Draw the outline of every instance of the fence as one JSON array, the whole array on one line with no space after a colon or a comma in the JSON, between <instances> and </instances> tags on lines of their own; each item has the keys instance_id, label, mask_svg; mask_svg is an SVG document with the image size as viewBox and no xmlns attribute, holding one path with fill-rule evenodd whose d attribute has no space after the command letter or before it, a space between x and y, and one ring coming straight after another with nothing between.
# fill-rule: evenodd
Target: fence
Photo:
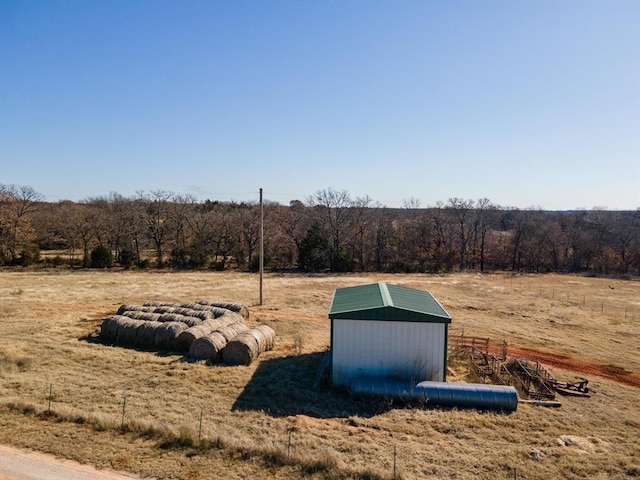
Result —
<instances>
[{"instance_id":1,"label":"fence","mask_svg":"<svg viewBox=\"0 0 640 480\"><path fill-rule=\"evenodd\" d=\"M162 441L162 445L169 446L197 448L201 452L208 450L223 450L233 458L262 460L266 467L299 467L304 474L327 472L333 478L368 478L372 480L401 480L405 477L401 453L395 444L389 447L388 456L382 460L382 466L359 471L339 463L337 452L315 439L311 448L308 439L303 439L299 426L289 425L284 429L271 429L265 438L251 439L235 433L237 425L222 425L215 413L202 406L190 409L192 413L182 422L169 422L149 419L144 396L133 390L104 392L111 403L89 412L74 405L86 405L88 401L78 398L76 387L50 383L42 388L42 395L33 402L24 399L8 398L0 400L0 406L25 414L86 425L100 431L141 434L148 438L154 438Z\"/></svg>"},{"instance_id":2,"label":"fence","mask_svg":"<svg viewBox=\"0 0 640 480\"><path fill-rule=\"evenodd\" d=\"M550 286L541 286L537 284L535 276L533 279L527 277L521 278L512 275L505 277L495 277L502 279L511 291L559 302L584 309L584 310L610 316L617 320L640 320L640 309L637 298L629 302L613 301L604 294L591 296L571 289L566 285ZM602 290L616 290L613 285L607 284ZM638 286L638 295L640 295L640 284L633 283Z\"/></svg>"}]
</instances>

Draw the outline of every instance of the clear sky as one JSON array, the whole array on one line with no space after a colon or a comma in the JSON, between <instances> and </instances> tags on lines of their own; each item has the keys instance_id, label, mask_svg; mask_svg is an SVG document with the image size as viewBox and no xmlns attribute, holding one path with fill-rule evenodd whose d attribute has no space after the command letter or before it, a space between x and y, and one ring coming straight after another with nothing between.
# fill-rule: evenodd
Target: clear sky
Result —
<instances>
[{"instance_id":1,"label":"clear sky","mask_svg":"<svg viewBox=\"0 0 640 480\"><path fill-rule=\"evenodd\" d=\"M353 198L367 196L391 207L401 207L405 199L416 198L426 207L453 197L475 199L486 197L498 205L522 208L566 209L583 208L635 209L640 207L640 0L485 0L322 0L189 1L139 0L0 0L0 183L31 186L49 201L85 199L114 192L129 196L139 191L164 190L218 200L257 200L261 186L266 199L286 204L329 188L348 191Z\"/></svg>"}]
</instances>

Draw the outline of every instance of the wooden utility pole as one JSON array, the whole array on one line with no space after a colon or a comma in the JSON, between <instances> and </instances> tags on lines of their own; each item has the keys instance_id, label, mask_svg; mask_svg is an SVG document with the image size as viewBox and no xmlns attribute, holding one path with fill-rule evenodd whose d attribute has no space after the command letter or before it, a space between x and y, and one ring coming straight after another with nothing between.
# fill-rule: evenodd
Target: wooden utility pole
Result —
<instances>
[{"instance_id":1,"label":"wooden utility pole","mask_svg":"<svg viewBox=\"0 0 640 480\"><path fill-rule=\"evenodd\" d=\"M263 261L264 253L264 220L263 197L263 191L260 187L260 235L259 270L260 282L259 293L259 305L262 306L263 304L263 279L264 259Z\"/></svg>"}]
</instances>

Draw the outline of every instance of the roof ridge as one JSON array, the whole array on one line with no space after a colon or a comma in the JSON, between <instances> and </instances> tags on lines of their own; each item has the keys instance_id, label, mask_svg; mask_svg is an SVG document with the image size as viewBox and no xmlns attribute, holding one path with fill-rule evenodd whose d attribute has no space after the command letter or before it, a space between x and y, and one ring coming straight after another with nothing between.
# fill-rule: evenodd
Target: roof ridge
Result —
<instances>
[{"instance_id":1,"label":"roof ridge","mask_svg":"<svg viewBox=\"0 0 640 480\"><path fill-rule=\"evenodd\" d=\"M387 283L385 282L378 282L378 284L381 296L383 302L383 306L394 306L391 295L388 289Z\"/></svg>"}]
</instances>

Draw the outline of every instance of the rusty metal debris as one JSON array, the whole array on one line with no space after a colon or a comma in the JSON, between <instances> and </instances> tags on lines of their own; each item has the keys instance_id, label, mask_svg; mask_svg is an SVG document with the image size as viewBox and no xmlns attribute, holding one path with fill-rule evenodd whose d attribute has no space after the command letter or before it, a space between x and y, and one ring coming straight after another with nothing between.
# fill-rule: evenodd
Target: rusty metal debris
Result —
<instances>
[{"instance_id":1,"label":"rusty metal debris","mask_svg":"<svg viewBox=\"0 0 640 480\"><path fill-rule=\"evenodd\" d=\"M571 383L555 381L555 382L552 386L556 391L564 395L578 396L583 397L590 397L590 390L588 386L588 380L582 377L575 377L580 381Z\"/></svg>"},{"instance_id":2,"label":"rusty metal debris","mask_svg":"<svg viewBox=\"0 0 640 480\"><path fill-rule=\"evenodd\" d=\"M556 393L584 397L591 397L587 379L577 376L578 382L560 382L538 361L534 361L521 357L508 358L507 341L496 344L487 338L462 335L451 336L453 351L454 356L468 356L475 373L485 383L490 382L503 385L513 385L530 398L538 401L555 399Z\"/></svg>"}]
</instances>

